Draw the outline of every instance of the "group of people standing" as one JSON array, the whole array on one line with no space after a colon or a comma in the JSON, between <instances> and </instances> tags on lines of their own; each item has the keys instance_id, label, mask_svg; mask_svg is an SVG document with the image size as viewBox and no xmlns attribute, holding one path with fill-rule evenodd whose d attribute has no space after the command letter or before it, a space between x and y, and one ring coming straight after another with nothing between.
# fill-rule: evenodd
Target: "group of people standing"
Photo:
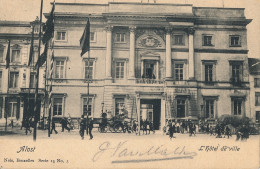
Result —
<instances>
[{"instance_id":1,"label":"group of people standing","mask_svg":"<svg viewBox=\"0 0 260 169\"><path fill-rule=\"evenodd\" d=\"M147 131L149 131L148 135L149 133L150 135L151 130L154 134L155 133L154 126L152 121L148 121L146 118L145 120L141 120L140 123L141 128L143 131L143 135L145 133L147 136Z\"/></svg>"}]
</instances>

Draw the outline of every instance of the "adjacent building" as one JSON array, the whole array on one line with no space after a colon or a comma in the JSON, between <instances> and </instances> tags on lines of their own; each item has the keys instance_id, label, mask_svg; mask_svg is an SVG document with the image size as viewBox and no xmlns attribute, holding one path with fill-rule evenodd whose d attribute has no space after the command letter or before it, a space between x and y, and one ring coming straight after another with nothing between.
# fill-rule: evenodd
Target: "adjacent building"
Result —
<instances>
[{"instance_id":1,"label":"adjacent building","mask_svg":"<svg viewBox=\"0 0 260 169\"><path fill-rule=\"evenodd\" d=\"M0 21L0 123L4 124L7 116L8 122L9 124L12 119L15 122L21 122L24 117L32 113L34 109L34 95L36 84L36 75L35 64L37 60L38 56L39 26L39 21L38 19L33 22L4 21ZM45 80L45 70L44 66L40 69L39 80L39 93L41 100L41 111L43 111L44 100L43 102ZM28 66L28 61L32 36L32 27L34 27L34 52L31 66ZM6 56L8 48L8 43L10 39L10 64L9 68L6 68Z\"/></svg>"},{"instance_id":2,"label":"adjacent building","mask_svg":"<svg viewBox=\"0 0 260 169\"><path fill-rule=\"evenodd\" d=\"M134 119L140 114L140 119L147 119L154 122L155 129L161 129L167 119L205 119L213 122L221 116L225 114L255 118L250 107L250 93L248 61L247 32L246 26L252 21L244 17L244 8L224 8L196 7L186 4L126 3L111 2L107 4L56 3L55 10L54 57L54 74L48 81L47 85L52 84L53 89L52 96L52 116L56 118L67 117L76 118L88 114L94 118L100 118L102 112L107 111L110 116L123 113ZM28 56L29 42L25 43L21 40L18 44L23 43L21 54L22 59L19 68L19 87L24 88L29 88L29 68L24 65ZM81 50L79 42L89 16L90 20L90 52L81 57ZM8 83L2 80L7 78L7 72L3 58L0 70L0 75L2 86L1 95L2 101L6 96ZM20 98L20 111L26 107L25 90L21 89L18 93ZM4 35L0 43L4 52L0 53L0 61L5 55L7 42ZM44 66L41 70L41 88L44 88ZM26 25L27 32L25 36L30 37L30 24ZM0 30L13 30L13 28L5 27L0 27ZM90 81L89 96L88 93L88 81ZM4 108L2 103L2 113Z\"/></svg>"},{"instance_id":3,"label":"adjacent building","mask_svg":"<svg viewBox=\"0 0 260 169\"><path fill-rule=\"evenodd\" d=\"M249 74L250 86L250 94L251 110L253 121L254 122L259 124L260 122L260 59L249 58L248 60L249 66L250 76Z\"/></svg>"}]
</instances>

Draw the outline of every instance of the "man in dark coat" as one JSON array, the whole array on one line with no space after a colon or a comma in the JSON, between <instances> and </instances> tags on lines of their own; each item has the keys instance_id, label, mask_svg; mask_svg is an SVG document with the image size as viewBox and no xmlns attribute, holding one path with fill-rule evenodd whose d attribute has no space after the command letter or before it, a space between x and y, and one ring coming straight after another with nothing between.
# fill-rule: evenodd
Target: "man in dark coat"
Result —
<instances>
[{"instance_id":1,"label":"man in dark coat","mask_svg":"<svg viewBox=\"0 0 260 169\"><path fill-rule=\"evenodd\" d=\"M86 127L86 120L85 120L83 115L82 114L80 121L80 129L79 133L83 141L84 137L84 131Z\"/></svg>"},{"instance_id":2,"label":"man in dark coat","mask_svg":"<svg viewBox=\"0 0 260 169\"><path fill-rule=\"evenodd\" d=\"M58 132L56 130L56 128L54 120L52 120L52 124L51 122L52 126L50 133L51 135L52 133L53 129L56 135Z\"/></svg>"},{"instance_id":3,"label":"man in dark coat","mask_svg":"<svg viewBox=\"0 0 260 169\"><path fill-rule=\"evenodd\" d=\"M174 130L172 123L170 121L169 126L169 136L172 141Z\"/></svg>"},{"instance_id":4,"label":"man in dark coat","mask_svg":"<svg viewBox=\"0 0 260 169\"><path fill-rule=\"evenodd\" d=\"M89 123L88 128L89 130L90 140L93 139L92 131L93 127L93 119L89 119Z\"/></svg>"},{"instance_id":5,"label":"man in dark coat","mask_svg":"<svg viewBox=\"0 0 260 169\"><path fill-rule=\"evenodd\" d=\"M62 132L64 132L64 128L70 132L70 130L67 125L68 123L67 119L64 117L60 120L62 121L60 122L62 126Z\"/></svg>"}]
</instances>

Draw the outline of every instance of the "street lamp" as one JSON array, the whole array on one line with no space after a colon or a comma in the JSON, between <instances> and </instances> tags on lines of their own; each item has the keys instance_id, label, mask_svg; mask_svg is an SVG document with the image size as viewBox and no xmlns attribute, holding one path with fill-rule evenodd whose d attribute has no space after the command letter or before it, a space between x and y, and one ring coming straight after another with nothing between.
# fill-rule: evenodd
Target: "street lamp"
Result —
<instances>
[{"instance_id":1,"label":"street lamp","mask_svg":"<svg viewBox=\"0 0 260 169\"><path fill-rule=\"evenodd\" d=\"M104 102L101 103L102 107L102 112L103 114Z\"/></svg>"}]
</instances>

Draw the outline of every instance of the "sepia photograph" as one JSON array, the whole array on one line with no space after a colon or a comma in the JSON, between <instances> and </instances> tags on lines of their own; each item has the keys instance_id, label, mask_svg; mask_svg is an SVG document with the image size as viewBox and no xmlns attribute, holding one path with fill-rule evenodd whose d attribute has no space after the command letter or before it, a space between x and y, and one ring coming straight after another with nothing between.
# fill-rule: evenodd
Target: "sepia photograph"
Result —
<instances>
[{"instance_id":1,"label":"sepia photograph","mask_svg":"<svg viewBox=\"0 0 260 169\"><path fill-rule=\"evenodd\" d=\"M260 30L260 0L254 0L46 0L0 0L0 169L156 169L260 169L260 164Z\"/></svg>"}]
</instances>

